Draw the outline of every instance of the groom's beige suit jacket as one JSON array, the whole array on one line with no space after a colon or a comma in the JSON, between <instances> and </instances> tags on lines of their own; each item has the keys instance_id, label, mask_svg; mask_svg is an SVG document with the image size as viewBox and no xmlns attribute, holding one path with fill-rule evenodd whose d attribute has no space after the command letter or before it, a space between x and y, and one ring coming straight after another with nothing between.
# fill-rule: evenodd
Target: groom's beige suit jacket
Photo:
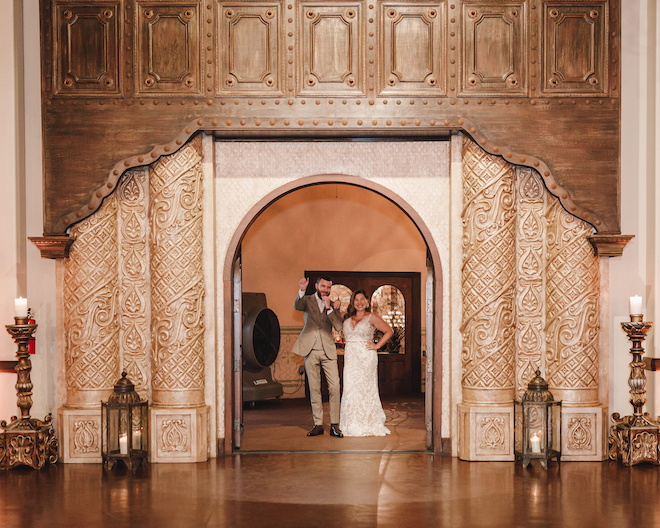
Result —
<instances>
[{"instance_id":1,"label":"groom's beige suit jacket","mask_svg":"<svg viewBox=\"0 0 660 528\"><path fill-rule=\"evenodd\" d=\"M302 297L297 296L293 306L296 310L304 312L304 327L293 348L293 352L304 357L308 355L314 347L315 343L320 342L328 358L333 359L337 358L336 348L332 334L332 326L340 332L343 322L340 315L337 310L333 310L328 314L327 310L321 311L315 298L316 293L311 295L306 295Z\"/></svg>"}]
</instances>

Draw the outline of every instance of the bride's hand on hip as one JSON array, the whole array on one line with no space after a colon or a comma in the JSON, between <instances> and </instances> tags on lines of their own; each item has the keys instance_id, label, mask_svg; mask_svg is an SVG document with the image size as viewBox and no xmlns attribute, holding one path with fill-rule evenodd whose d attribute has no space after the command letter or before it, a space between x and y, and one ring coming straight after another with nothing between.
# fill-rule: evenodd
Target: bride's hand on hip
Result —
<instances>
[{"instance_id":1,"label":"bride's hand on hip","mask_svg":"<svg viewBox=\"0 0 660 528\"><path fill-rule=\"evenodd\" d=\"M368 350L377 350L376 344L372 342L368 342L365 347Z\"/></svg>"}]
</instances>

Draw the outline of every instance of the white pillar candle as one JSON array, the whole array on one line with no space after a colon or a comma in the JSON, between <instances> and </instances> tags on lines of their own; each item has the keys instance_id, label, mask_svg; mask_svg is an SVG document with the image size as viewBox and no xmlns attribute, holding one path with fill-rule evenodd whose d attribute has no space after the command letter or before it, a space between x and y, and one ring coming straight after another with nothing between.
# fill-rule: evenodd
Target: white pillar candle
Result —
<instances>
[{"instance_id":1,"label":"white pillar candle","mask_svg":"<svg viewBox=\"0 0 660 528\"><path fill-rule=\"evenodd\" d=\"M532 453L539 454L541 453L540 438L535 434L531 437L530 441L531 449Z\"/></svg>"},{"instance_id":2,"label":"white pillar candle","mask_svg":"<svg viewBox=\"0 0 660 528\"><path fill-rule=\"evenodd\" d=\"M133 431L132 441L133 445L132 447L134 450L138 450L142 448L141 441L142 443L142 438L141 431L137 430L139 431Z\"/></svg>"},{"instance_id":3,"label":"white pillar candle","mask_svg":"<svg viewBox=\"0 0 660 528\"><path fill-rule=\"evenodd\" d=\"M640 296L632 296L634 297L630 297L630 314L633 315L638 315L642 314L642 297Z\"/></svg>"},{"instance_id":4,"label":"white pillar candle","mask_svg":"<svg viewBox=\"0 0 660 528\"><path fill-rule=\"evenodd\" d=\"M119 436L119 451L121 455L127 455L128 453L128 441L126 433Z\"/></svg>"},{"instance_id":5,"label":"white pillar candle","mask_svg":"<svg viewBox=\"0 0 660 528\"><path fill-rule=\"evenodd\" d=\"M27 317L27 299L20 297L15 300L15 317Z\"/></svg>"}]
</instances>

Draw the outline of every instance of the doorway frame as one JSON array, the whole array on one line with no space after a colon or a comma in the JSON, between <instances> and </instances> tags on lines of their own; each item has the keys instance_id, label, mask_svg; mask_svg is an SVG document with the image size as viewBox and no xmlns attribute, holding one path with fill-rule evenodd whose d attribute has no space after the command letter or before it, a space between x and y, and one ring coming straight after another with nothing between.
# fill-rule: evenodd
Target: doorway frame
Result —
<instances>
[{"instance_id":1,"label":"doorway frame","mask_svg":"<svg viewBox=\"0 0 660 528\"><path fill-rule=\"evenodd\" d=\"M222 269L224 340L222 344L224 372L224 417L225 433L223 439L218 439L218 451L227 454L234 454L234 443L233 438L236 401L234 361L234 277L235 261L240 255L241 244L249 228L264 210L280 198L302 188L323 184L346 184L364 188L380 195L399 207L415 225L425 241L433 266L435 285L432 306L427 305L426 312L433 313L432 348L427 341L427 348L432 350L433 385L432 390L432 453L437 454L448 454L448 444L443 450L442 431L442 347L443 331L442 327L443 301L443 280L442 265L438 249L427 226L415 209L396 193L381 185L361 177L339 174L322 174L302 178L289 182L273 190L255 204L237 226L229 244Z\"/></svg>"}]
</instances>

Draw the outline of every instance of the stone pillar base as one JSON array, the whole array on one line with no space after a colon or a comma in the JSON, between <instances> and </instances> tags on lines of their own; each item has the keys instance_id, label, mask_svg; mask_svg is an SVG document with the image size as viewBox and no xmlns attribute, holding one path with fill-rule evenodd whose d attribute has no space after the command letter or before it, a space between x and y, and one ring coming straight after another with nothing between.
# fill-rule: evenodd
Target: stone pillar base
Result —
<instances>
[{"instance_id":1,"label":"stone pillar base","mask_svg":"<svg viewBox=\"0 0 660 528\"><path fill-rule=\"evenodd\" d=\"M513 403L498 405L458 404L459 418L459 440L458 455L460 459L468 461L514 461L514 423Z\"/></svg>"},{"instance_id":2,"label":"stone pillar base","mask_svg":"<svg viewBox=\"0 0 660 528\"><path fill-rule=\"evenodd\" d=\"M608 437L607 433L608 415L608 408L602 405L592 406L567 406L562 406L561 456L561 461L600 461L608 459Z\"/></svg>"},{"instance_id":3,"label":"stone pillar base","mask_svg":"<svg viewBox=\"0 0 660 528\"><path fill-rule=\"evenodd\" d=\"M57 412L58 420L57 426L59 439L60 461L64 463L102 463L101 446L101 409L100 404L97 409L78 409L65 407L59 408Z\"/></svg>"},{"instance_id":4,"label":"stone pillar base","mask_svg":"<svg viewBox=\"0 0 660 528\"><path fill-rule=\"evenodd\" d=\"M209 406L200 406L198 407L184 408L150 407L150 462L155 463L201 462L208 460L210 443L209 430Z\"/></svg>"}]
</instances>

